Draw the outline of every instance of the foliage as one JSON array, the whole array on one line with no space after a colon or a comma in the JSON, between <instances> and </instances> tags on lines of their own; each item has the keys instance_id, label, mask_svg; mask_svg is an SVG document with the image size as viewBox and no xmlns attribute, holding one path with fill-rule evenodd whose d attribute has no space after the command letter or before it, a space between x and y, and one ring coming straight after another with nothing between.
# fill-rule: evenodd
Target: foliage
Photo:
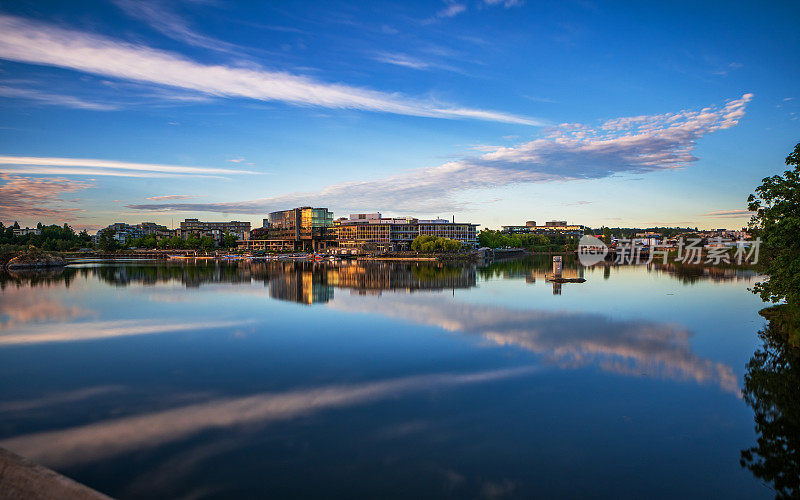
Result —
<instances>
[{"instance_id":1,"label":"foliage","mask_svg":"<svg viewBox=\"0 0 800 500\"><path fill-rule=\"evenodd\" d=\"M746 403L753 409L756 429L758 434L756 445L741 452L740 465L749 469L755 476L772 484L778 498L795 498L800 496L800 400L797 396L800 385L800 351L787 343L787 321L792 323L792 328L797 332L798 316L797 311L785 316L787 306L783 305L777 309L771 308L761 312L770 319L768 325L758 334L764 344L749 361L744 379L743 396ZM774 315L779 311L780 320Z\"/></svg>"},{"instance_id":2,"label":"foliage","mask_svg":"<svg viewBox=\"0 0 800 500\"><path fill-rule=\"evenodd\" d=\"M77 234L66 222L63 226L53 225L45 226L40 223L36 226L40 230L40 234L18 235L14 235L13 229L20 228L19 223L15 221L12 226L6 227L0 222L0 245L14 245L20 248L32 246L48 251L67 251L92 246L91 238L85 230Z\"/></svg>"},{"instance_id":3,"label":"foliage","mask_svg":"<svg viewBox=\"0 0 800 500\"><path fill-rule=\"evenodd\" d=\"M603 242L607 245L611 245L612 241L612 234L610 228L604 226L603 231Z\"/></svg>"},{"instance_id":4,"label":"foliage","mask_svg":"<svg viewBox=\"0 0 800 500\"><path fill-rule=\"evenodd\" d=\"M762 240L759 256L758 270L768 277L766 281L758 283L753 287L753 292L759 294L764 301L778 302L785 299L789 304L800 305L800 142L785 160L786 165L795 167L780 175L764 178L762 183L748 199L748 208L756 213L751 219L750 228L753 233Z\"/></svg>"},{"instance_id":5,"label":"foliage","mask_svg":"<svg viewBox=\"0 0 800 500\"><path fill-rule=\"evenodd\" d=\"M237 245L237 236L226 232L222 237L220 241L220 247L226 249L235 248Z\"/></svg>"},{"instance_id":6,"label":"foliage","mask_svg":"<svg viewBox=\"0 0 800 500\"><path fill-rule=\"evenodd\" d=\"M411 249L418 252L428 253L439 252L456 252L460 250L462 245L461 242L447 238L427 235L420 235L415 238L411 244Z\"/></svg>"},{"instance_id":7,"label":"foliage","mask_svg":"<svg viewBox=\"0 0 800 500\"><path fill-rule=\"evenodd\" d=\"M494 230L484 229L478 235L479 247L498 248L510 247L517 248L523 248L538 251L563 251L566 245L570 251L577 248L579 237L575 235L568 235L561 233L554 233L549 235L533 234L510 234Z\"/></svg>"},{"instance_id":8,"label":"foliage","mask_svg":"<svg viewBox=\"0 0 800 500\"><path fill-rule=\"evenodd\" d=\"M120 247L119 243L115 238L115 232L109 230L100 232L98 238L98 247L103 251L107 252L111 252L116 250Z\"/></svg>"}]
</instances>

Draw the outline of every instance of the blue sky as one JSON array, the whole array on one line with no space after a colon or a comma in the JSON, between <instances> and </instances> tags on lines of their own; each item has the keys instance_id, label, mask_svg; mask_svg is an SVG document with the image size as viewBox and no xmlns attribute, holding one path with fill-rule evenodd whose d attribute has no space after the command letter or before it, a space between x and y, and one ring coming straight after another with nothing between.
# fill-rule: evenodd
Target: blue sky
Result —
<instances>
[{"instance_id":1,"label":"blue sky","mask_svg":"<svg viewBox=\"0 0 800 500\"><path fill-rule=\"evenodd\" d=\"M458 1L438 2L237 2L221 0L115 1L105 2L0 2L0 221L66 223L92 231L113 222L177 222L185 218L261 221L268 211L303 205L328 206L340 217L358 211L467 220L486 227L558 219L586 225L740 227L746 223L745 199L762 177L783 171L783 159L800 139L800 39L796 27L800 6L795 2L755 3Z\"/></svg>"}]
</instances>

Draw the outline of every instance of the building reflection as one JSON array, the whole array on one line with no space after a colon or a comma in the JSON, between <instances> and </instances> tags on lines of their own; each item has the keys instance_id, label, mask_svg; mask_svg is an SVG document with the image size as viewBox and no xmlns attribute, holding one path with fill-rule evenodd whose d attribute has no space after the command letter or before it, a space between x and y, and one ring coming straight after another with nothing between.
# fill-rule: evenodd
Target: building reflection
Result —
<instances>
[{"instance_id":1,"label":"building reflection","mask_svg":"<svg viewBox=\"0 0 800 500\"><path fill-rule=\"evenodd\" d=\"M0 287L25 284L42 285L68 283L78 277L96 277L108 284L121 287L133 285L151 286L164 285L181 285L191 289L217 283L238 284L265 283L271 298L310 305L327 303L334 298L334 288L349 289L352 293L378 295L385 291L405 292L465 289L476 286L477 276L475 266L451 266L434 263L407 264L401 263L347 261L332 263L321 263L290 261L256 262L250 261L198 261L194 262L123 263L111 265L80 265L42 273L34 272L0 275Z\"/></svg>"},{"instance_id":2,"label":"building reflection","mask_svg":"<svg viewBox=\"0 0 800 500\"><path fill-rule=\"evenodd\" d=\"M333 286L328 283L328 274L322 269L317 269L312 265L305 266L294 263L281 263L277 265L265 266L266 280L269 284L269 296L275 299L290 301L308 305L328 302L333 298L334 294Z\"/></svg>"},{"instance_id":3,"label":"building reflection","mask_svg":"<svg viewBox=\"0 0 800 500\"><path fill-rule=\"evenodd\" d=\"M562 283L558 282L548 281L548 278L552 276L552 270L547 270L540 268L533 268L525 277L527 283L534 284L538 281L547 283L553 287L553 295L561 295L562 291ZM570 267L562 268L561 277L565 279L575 279L584 278L584 268L580 266Z\"/></svg>"}]
</instances>

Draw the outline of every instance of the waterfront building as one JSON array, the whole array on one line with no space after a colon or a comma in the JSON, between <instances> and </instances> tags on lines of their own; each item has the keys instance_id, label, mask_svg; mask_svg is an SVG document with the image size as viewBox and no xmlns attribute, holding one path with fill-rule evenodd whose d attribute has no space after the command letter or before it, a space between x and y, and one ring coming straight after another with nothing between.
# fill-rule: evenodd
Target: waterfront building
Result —
<instances>
[{"instance_id":1,"label":"waterfront building","mask_svg":"<svg viewBox=\"0 0 800 500\"><path fill-rule=\"evenodd\" d=\"M132 225L125 223L117 222L97 231L97 236L104 232L111 231L117 241L123 243L129 238L135 239L145 236L154 235L158 241L163 238L169 238L175 236L176 232L167 228L166 226L156 224L152 222L143 222L136 225Z\"/></svg>"},{"instance_id":2,"label":"waterfront building","mask_svg":"<svg viewBox=\"0 0 800 500\"><path fill-rule=\"evenodd\" d=\"M185 240L190 234L199 237L208 236L218 241L227 233L236 236L238 240L248 240L250 237L250 222L235 221L225 222L206 222L195 219L186 219L180 223L179 236Z\"/></svg>"},{"instance_id":3,"label":"waterfront building","mask_svg":"<svg viewBox=\"0 0 800 500\"><path fill-rule=\"evenodd\" d=\"M38 228L29 228L27 227L23 229L21 228L14 228L13 231L14 236L37 235L41 235L41 230Z\"/></svg>"},{"instance_id":4,"label":"waterfront building","mask_svg":"<svg viewBox=\"0 0 800 500\"><path fill-rule=\"evenodd\" d=\"M423 220L411 217L383 218L379 212L369 214L351 214L349 219L342 218L334 221L333 228L338 246L342 248L349 248L367 251L407 251L415 238L421 235L427 235L452 239L460 242L469 247L474 247L478 244L476 230L479 224L465 223L458 223L444 219Z\"/></svg>"},{"instance_id":5,"label":"waterfront building","mask_svg":"<svg viewBox=\"0 0 800 500\"><path fill-rule=\"evenodd\" d=\"M324 249L335 243L334 234L331 229L333 224L333 212L325 208L316 208L307 206L281 211L271 212L264 221L264 227L253 230L249 241L239 241L239 248L251 250L292 251L315 251Z\"/></svg>"},{"instance_id":6,"label":"waterfront building","mask_svg":"<svg viewBox=\"0 0 800 500\"><path fill-rule=\"evenodd\" d=\"M544 235L558 233L580 236L584 234L586 227L582 225L568 224L567 221L559 220L561 221L549 221L542 225L536 225L535 221L527 221L525 226L513 225L502 226L502 232L509 234L540 234Z\"/></svg>"}]
</instances>

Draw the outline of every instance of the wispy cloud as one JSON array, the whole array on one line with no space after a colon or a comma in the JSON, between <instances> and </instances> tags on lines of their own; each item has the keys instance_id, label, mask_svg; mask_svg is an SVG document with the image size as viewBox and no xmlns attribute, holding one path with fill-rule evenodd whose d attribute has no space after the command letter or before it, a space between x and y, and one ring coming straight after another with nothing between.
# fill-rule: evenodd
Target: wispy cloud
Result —
<instances>
[{"instance_id":1,"label":"wispy cloud","mask_svg":"<svg viewBox=\"0 0 800 500\"><path fill-rule=\"evenodd\" d=\"M373 57L375 61L416 69L423 70L431 68L432 64L410 56L400 53L394 53L380 52Z\"/></svg>"},{"instance_id":2,"label":"wispy cloud","mask_svg":"<svg viewBox=\"0 0 800 500\"><path fill-rule=\"evenodd\" d=\"M238 54L242 52L242 47L211 37L201 34L192 29L185 19L169 9L162 3L158 3L146 0L114 0L114 4L129 16L147 23L151 28L168 37L186 44L216 51Z\"/></svg>"},{"instance_id":3,"label":"wispy cloud","mask_svg":"<svg viewBox=\"0 0 800 500\"><path fill-rule=\"evenodd\" d=\"M501 5L506 8L516 7L524 5L524 0L484 0L484 4L491 6L497 5Z\"/></svg>"},{"instance_id":4,"label":"wispy cloud","mask_svg":"<svg viewBox=\"0 0 800 500\"><path fill-rule=\"evenodd\" d=\"M465 204L455 198L467 190L484 189L516 184L603 178L618 174L636 174L663 171L686 166L698 160L691 154L697 141L707 134L736 126L753 94L747 94L722 106L666 114L620 118L606 121L594 127L578 124L563 124L547 131L545 137L511 147L490 147L483 155L448 162L439 166L418 169L385 178L335 184L314 192L294 193L250 201L206 204L174 204L130 205L129 209L158 210L203 211L248 214L261 214L268 210L313 202L318 205L357 210L385 209L421 213L464 208Z\"/></svg>"},{"instance_id":5,"label":"wispy cloud","mask_svg":"<svg viewBox=\"0 0 800 500\"><path fill-rule=\"evenodd\" d=\"M447 6L436 13L436 17L441 18L448 18L453 17L466 11L467 9L466 5L462 3L450 2Z\"/></svg>"},{"instance_id":6,"label":"wispy cloud","mask_svg":"<svg viewBox=\"0 0 800 500\"><path fill-rule=\"evenodd\" d=\"M60 67L105 76L193 90L220 97L239 97L268 101L279 101L293 105L373 111L414 116L460 119L464 118L529 125L542 125L541 120L501 112L461 107L336 83L327 83L281 71L269 71L253 66L206 65L172 52L164 51L142 45L127 43L84 32L65 29L49 24L6 15L0 15L0 58L27 63Z\"/></svg>"},{"instance_id":7,"label":"wispy cloud","mask_svg":"<svg viewBox=\"0 0 800 500\"><path fill-rule=\"evenodd\" d=\"M54 206L53 202L63 201L58 198L59 194L72 192L93 187L93 183L62 178L40 178L16 176L5 173L0 173L0 177L4 182L0 187L0 220L40 218L55 218L61 221L69 221L76 217L82 210L78 208L66 208L59 206Z\"/></svg>"},{"instance_id":8,"label":"wispy cloud","mask_svg":"<svg viewBox=\"0 0 800 500\"><path fill-rule=\"evenodd\" d=\"M735 209L731 210L722 210L714 211L702 214L700 215L705 217L726 218L735 218L748 217L753 216L755 212L743 209Z\"/></svg>"},{"instance_id":9,"label":"wispy cloud","mask_svg":"<svg viewBox=\"0 0 800 500\"><path fill-rule=\"evenodd\" d=\"M147 197L146 199L155 201L176 200L180 200L196 198L196 196L190 195L162 195L164 196L159 196Z\"/></svg>"},{"instance_id":10,"label":"wispy cloud","mask_svg":"<svg viewBox=\"0 0 800 500\"><path fill-rule=\"evenodd\" d=\"M109 111L118 109L117 106L108 104L92 102L72 96L44 92L34 89L29 89L0 85L0 97L30 100L44 104L61 106L79 109L84 109L100 111Z\"/></svg>"},{"instance_id":11,"label":"wispy cloud","mask_svg":"<svg viewBox=\"0 0 800 500\"><path fill-rule=\"evenodd\" d=\"M467 12L468 8L467 3L458 2L454 0L445 0L445 7L436 12L434 16L424 21L424 23L431 23L443 19L451 18ZM485 7L501 6L507 9L514 7L518 7L524 4L524 0L484 0L480 5L479 3L478 8Z\"/></svg>"},{"instance_id":12,"label":"wispy cloud","mask_svg":"<svg viewBox=\"0 0 800 500\"><path fill-rule=\"evenodd\" d=\"M252 171L190 166L125 162L111 160L74 158L40 157L0 156L0 170L16 174L58 175L80 175L130 177L171 177L192 176L205 177L257 173Z\"/></svg>"}]
</instances>

